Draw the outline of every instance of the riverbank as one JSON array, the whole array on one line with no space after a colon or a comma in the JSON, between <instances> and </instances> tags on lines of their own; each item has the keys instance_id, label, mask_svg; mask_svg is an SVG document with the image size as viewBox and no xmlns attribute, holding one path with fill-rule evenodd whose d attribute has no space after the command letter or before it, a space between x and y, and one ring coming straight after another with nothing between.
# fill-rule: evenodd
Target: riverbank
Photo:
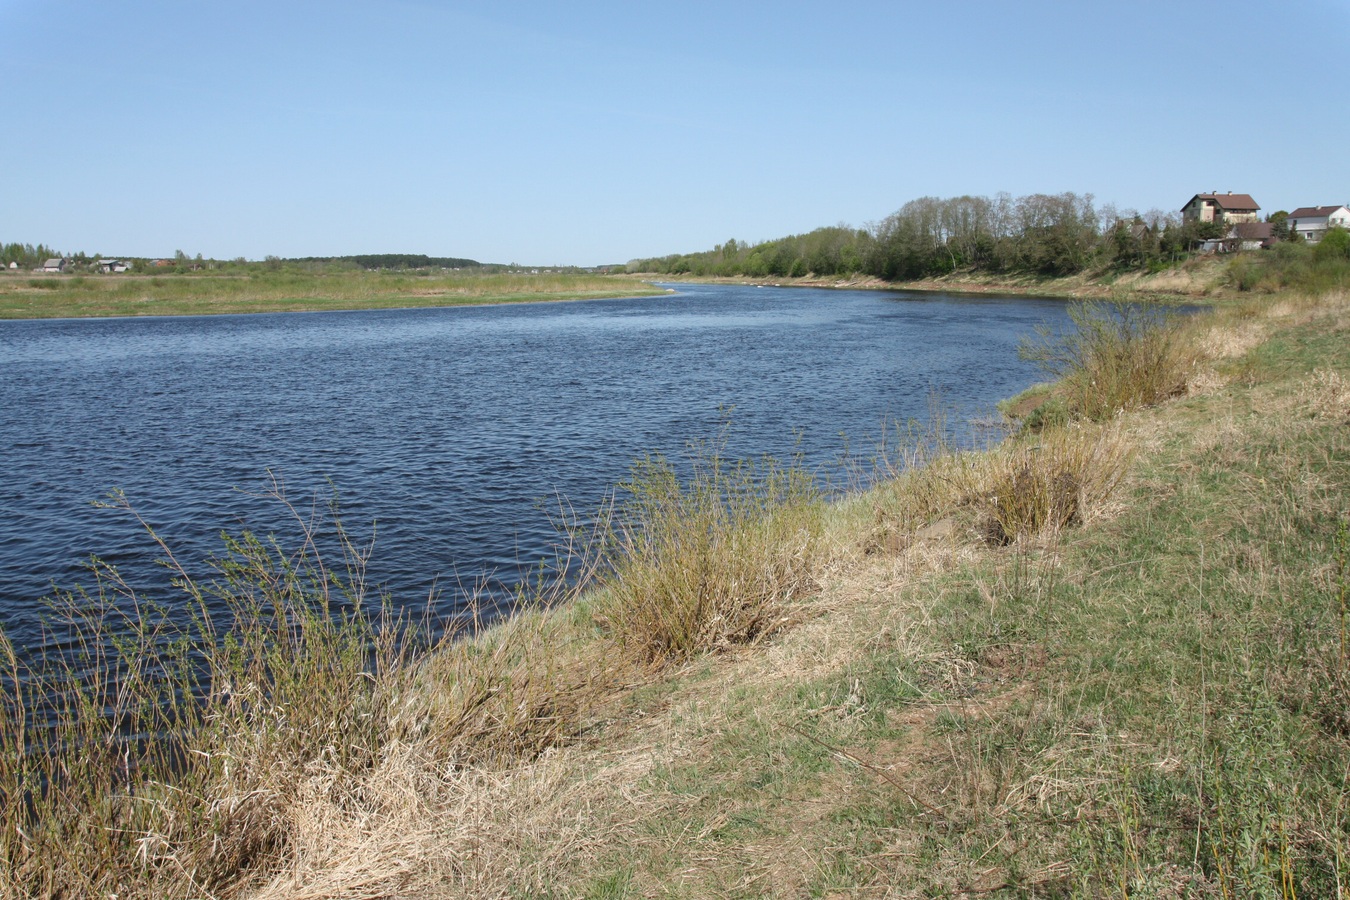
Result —
<instances>
[{"instance_id":1,"label":"riverbank","mask_svg":"<svg viewBox=\"0 0 1350 900\"><path fill-rule=\"evenodd\" d=\"M1028 275L991 275L962 271L935 278L892 282L869 276L820 276L752 278L748 277L646 276L662 282L749 284L780 287L820 287L838 289L910 291L981 295L1009 295L1084 300L1126 297L1165 303L1192 302L1222 294L1227 259L1212 255L1191 258L1176 266L1154 273L1087 273L1057 278Z\"/></svg>"},{"instance_id":2,"label":"riverbank","mask_svg":"<svg viewBox=\"0 0 1350 900\"><path fill-rule=\"evenodd\" d=\"M1350 391L1350 297L1266 297L1226 306L1187 333L1199 352L1180 395L1104 424L1074 426L1094 452L1075 493L1084 502L1056 524L992 542L985 506L953 486L992 457L929 458L930 472L900 479L825 515L816 589L786 598L780 626L748 645L731 642L629 682L608 705L597 705L573 739L527 761L465 773L448 818L422 820L418 835L395 831L416 846L422 897L547 893L557 896L1179 896L1334 896L1350 876L1346 778L1348 674L1344 630L1347 585ZM1044 433L998 452L1014 496L1035 494L1035 462L1055 445ZM304 877L276 882L276 897L305 882L336 890L339 856L324 858ZM581 635L593 635L584 605L572 619ZM364 861L404 859L391 843Z\"/></svg>"},{"instance_id":3,"label":"riverbank","mask_svg":"<svg viewBox=\"0 0 1350 900\"><path fill-rule=\"evenodd\" d=\"M662 291L627 275L551 274L482 274L465 271L428 273L380 272L305 273L286 271L245 275L206 272L164 275L0 275L0 319L207 315L435 307L650 296Z\"/></svg>"},{"instance_id":4,"label":"riverbank","mask_svg":"<svg viewBox=\"0 0 1350 900\"><path fill-rule=\"evenodd\" d=\"M847 502L826 506L790 467L727 467L705 458L704 480L682 490L660 466L646 470L600 536L602 583L583 596L533 598L544 607L413 661L388 648L372 675L362 675L361 634L337 641L319 619L286 617L240 661L263 666L231 677L202 744L188 747L198 779L169 791L157 780L96 786L87 822L16 831L12 807L0 836L13 894L40 892L16 875L59 864L67 893L181 896L571 896L1280 895L1334 896L1350 876L1346 773L1350 673L1344 636L1350 560L1350 296L1244 295L1168 328L1177 374L1162 379L1152 405L1025 434L981 455L947 450L936 432L907 436L891 457L896 477ZM287 575L267 548L242 548L241 586L329 584ZM1069 390L1057 395L1071 415L1085 402Z\"/></svg>"}]
</instances>

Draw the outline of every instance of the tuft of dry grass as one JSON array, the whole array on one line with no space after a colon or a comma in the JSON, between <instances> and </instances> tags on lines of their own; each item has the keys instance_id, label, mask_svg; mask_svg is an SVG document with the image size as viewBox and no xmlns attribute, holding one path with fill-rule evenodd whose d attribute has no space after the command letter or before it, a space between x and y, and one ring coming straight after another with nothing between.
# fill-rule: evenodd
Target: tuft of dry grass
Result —
<instances>
[{"instance_id":1,"label":"tuft of dry grass","mask_svg":"<svg viewBox=\"0 0 1350 900\"><path fill-rule=\"evenodd\" d=\"M1105 303L1087 302L1069 307L1075 329L1059 336L1043 330L1036 339L1023 344L1022 356L1036 362L1059 381L1057 392L1064 398L1071 414L1096 421L1107 420L1122 410L1144 407L1184 393L1199 354L1193 337L1181 330L1169 315L1152 308L1126 302Z\"/></svg>"},{"instance_id":2,"label":"tuft of dry grass","mask_svg":"<svg viewBox=\"0 0 1350 900\"><path fill-rule=\"evenodd\" d=\"M1134 455L1133 446L1118 423L1098 428L1071 425L1044 430L1035 442L1020 441L986 455L986 466L978 472L972 491L979 499L979 530L987 542L1000 546L1079 523L1109 499L1125 474Z\"/></svg>"},{"instance_id":3,"label":"tuft of dry grass","mask_svg":"<svg viewBox=\"0 0 1350 900\"><path fill-rule=\"evenodd\" d=\"M752 642L777 632L791 619L791 604L816 589L815 575L820 562L817 540L822 528L823 500L811 476L797 465L784 466L773 460L727 463L716 447L701 447L691 455L692 473L684 480L666 459L649 459L636 467L633 477L622 485L623 498L613 506L597 545L602 590L596 601L596 619L626 654L643 666L677 662L728 644Z\"/></svg>"},{"instance_id":4,"label":"tuft of dry grass","mask_svg":"<svg viewBox=\"0 0 1350 900\"><path fill-rule=\"evenodd\" d=\"M365 555L337 525L337 568L320 551L316 524L291 507L303 535L297 551L247 533L227 541L209 582L193 577L158 543L191 612L151 604L110 565L94 561L95 590L55 597L48 623L50 652L26 663L0 635L0 785L0 896L234 897L261 883L303 883L318 870L344 873L351 897L368 888L381 895L402 876L396 853L366 854L367 834L400 832L414 845L427 830L421 820L453 774L472 766L527 760L577 735L622 670L607 664L599 642L580 644L565 619L526 610L466 641L453 632L417 653L418 634L383 609L367 609L364 587ZM531 595L522 604L564 599Z\"/></svg>"},{"instance_id":5,"label":"tuft of dry grass","mask_svg":"<svg viewBox=\"0 0 1350 900\"><path fill-rule=\"evenodd\" d=\"M955 534L965 526L988 543L1000 546L1081 523L1105 505L1123 478L1134 455L1134 445L1117 420L1101 425L1078 423L1048 427L1036 434L1018 437L983 452L960 452L939 438L920 441L905 456L914 466L871 491L875 521L864 544L867 550L901 551Z\"/></svg>"}]
</instances>

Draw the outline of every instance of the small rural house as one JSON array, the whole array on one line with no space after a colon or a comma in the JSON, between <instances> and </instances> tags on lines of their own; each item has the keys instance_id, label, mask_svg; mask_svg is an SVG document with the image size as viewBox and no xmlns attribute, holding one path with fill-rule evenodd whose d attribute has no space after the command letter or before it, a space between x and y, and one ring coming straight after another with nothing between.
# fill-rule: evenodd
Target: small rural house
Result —
<instances>
[{"instance_id":1,"label":"small rural house","mask_svg":"<svg viewBox=\"0 0 1350 900\"><path fill-rule=\"evenodd\" d=\"M98 259L97 265L100 272L105 273L123 273L129 271L131 265L127 262L122 260L112 259Z\"/></svg>"},{"instance_id":2,"label":"small rural house","mask_svg":"<svg viewBox=\"0 0 1350 900\"><path fill-rule=\"evenodd\" d=\"M1201 241L1198 248L1202 253L1221 253L1269 248L1275 243L1272 224L1259 222L1241 222L1232 226L1222 237Z\"/></svg>"},{"instance_id":3,"label":"small rural house","mask_svg":"<svg viewBox=\"0 0 1350 900\"><path fill-rule=\"evenodd\" d=\"M1350 229L1350 209L1343 205L1335 206L1301 207L1289 213L1287 221L1291 231L1309 243L1318 243L1330 228L1335 227Z\"/></svg>"},{"instance_id":4,"label":"small rural house","mask_svg":"<svg viewBox=\"0 0 1350 900\"><path fill-rule=\"evenodd\" d=\"M63 258L57 259L50 259L46 261L42 267L41 271L45 273L60 273L64 271L68 261Z\"/></svg>"},{"instance_id":5,"label":"small rural house","mask_svg":"<svg viewBox=\"0 0 1350 900\"><path fill-rule=\"evenodd\" d=\"M1230 239L1234 242L1233 249L1248 250L1265 249L1271 247L1275 242L1272 223L1266 222L1242 222L1233 226L1229 234Z\"/></svg>"},{"instance_id":6,"label":"small rural house","mask_svg":"<svg viewBox=\"0 0 1350 900\"><path fill-rule=\"evenodd\" d=\"M10 261L8 268L12 270L15 270L19 268L18 261Z\"/></svg>"},{"instance_id":7,"label":"small rural house","mask_svg":"<svg viewBox=\"0 0 1350 900\"><path fill-rule=\"evenodd\" d=\"M1258 223L1260 207L1250 195L1229 192L1224 194L1214 193L1197 194L1182 207L1183 222L1217 222L1221 224L1235 225L1239 223Z\"/></svg>"}]
</instances>

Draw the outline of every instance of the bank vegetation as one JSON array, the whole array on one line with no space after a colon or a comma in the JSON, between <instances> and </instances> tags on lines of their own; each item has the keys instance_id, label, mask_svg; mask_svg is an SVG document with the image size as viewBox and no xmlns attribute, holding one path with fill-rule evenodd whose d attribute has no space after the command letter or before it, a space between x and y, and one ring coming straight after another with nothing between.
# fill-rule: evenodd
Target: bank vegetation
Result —
<instances>
[{"instance_id":1,"label":"bank vegetation","mask_svg":"<svg viewBox=\"0 0 1350 900\"><path fill-rule=\"evenodd\" d=\"M875 280L884 284L935 279L1049 281L1086 275L1099 283L1155 275L1192 263L1204 241L1223 237L1224 227L1214 222L1183 221L1176 213L1120 209L1112 205L1098 206L1089 193L916 198L882 220L862 228L839 225L758 243L730 240L710 250L629 261L627 270L658 275L762 279ZM1310 289L1305 277L1312 262L1347 257L1345 237L1334 238L1330 246L1308 246L1290 234L1280 212L1271 218L1278 242L1273 252L1281 258L1286 285ZM1259 278L1269 267L1251 266L1235 276L1239 282Z\"/></svg>"}]
</instances>

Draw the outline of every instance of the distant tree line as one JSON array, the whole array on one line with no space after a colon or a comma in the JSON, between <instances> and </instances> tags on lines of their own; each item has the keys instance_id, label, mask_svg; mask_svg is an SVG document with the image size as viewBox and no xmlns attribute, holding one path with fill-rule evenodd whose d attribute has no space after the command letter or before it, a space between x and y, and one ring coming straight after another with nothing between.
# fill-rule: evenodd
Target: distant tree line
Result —
<instances>
[{"instance_id":1,"label":"distant tree line","mask_svg":"<svg viewBox=\"0 0 1350 900\"><path fill-rule=\"evenodd\" d=\"M131 271L139 273L184 273L208 270L246 273L286 271L313 273L370 270L483 269L483 264L471 259L447 257L432 257L422 254L373 254L336 257L313 257L285 259L270 255L261 261L249 261L242 257L231 260L205 259L200 252L193 257L177 249L171 257L160 258L114 257L128 264ZM62 252L42 244L0 243L0 268L7 269L12 262L25 271L38 268L51 259L66 260L66 271L80 273L97 271L102 254L94 254Z\"/></svg>"},{"instance_id":2,"label":"distant tree line","mask_svg":"<svg viewBox=\"0 0 1350 900\"><path fill-rule=\"evenodd\" d=\"M61 258L63 254L42 244L37 245L14 243L0 244L0 266L7 268L12 263L17 263L20 268L29 269L41 266L48 260L54 258Z\"/></svg>"},{"instance_id":3,"label":"distant tree line","mask_svg":"<svg viewBox=\"0 0 1350 900\"><path fill-rule=\"evenodd\" d=\"M1091 194L1034 194L1015 198L1005 192L993 197L919 198L883 220L862 229L841 225L755 244L730 240L707 251L630 261L628 271L673 274L767 277L868 275L887 280L906 280L943 275L958 270L1003 274L1070 275L1092 268L1147 269L1164 267L1189 252L1202 240L1221 236L1222 227L1213 223L1183 223L1179 215L1155 210L1142 214L1109 206L1096 208Z\"/></svg>"}]
</instances>

